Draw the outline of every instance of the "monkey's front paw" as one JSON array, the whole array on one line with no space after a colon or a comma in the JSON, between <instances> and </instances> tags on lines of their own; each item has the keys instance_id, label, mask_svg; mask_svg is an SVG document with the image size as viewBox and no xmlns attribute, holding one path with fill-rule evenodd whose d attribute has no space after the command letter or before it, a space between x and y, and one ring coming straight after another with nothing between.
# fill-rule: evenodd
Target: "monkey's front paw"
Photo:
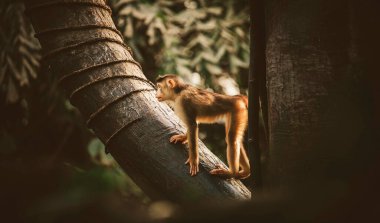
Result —
<instances>
[{"instance_id":1,"label":"monkey's front paw","mask_svg":"<svg viewBox=\"0 0 380 223\"><path fill-rule=\"evenodd\" d=\"M188 159L185 163L185 164L189 164L190 168L190 174L191 176L195 176L199 171L199 158L188 158Z\"/></svg>"},{"instance_id":2,"label":"monkey's front paw","mask_svg":"<svg viewBox=\"0 0 380 223\"><path fill-rule=\"evenodd\" d=\"M170 138L170 142L172 143L176 143L174 144L179 143L186 144L187 142L187 136L183 134L179 134L181 135L174 135Z\"/></svg>"}]
</instances>

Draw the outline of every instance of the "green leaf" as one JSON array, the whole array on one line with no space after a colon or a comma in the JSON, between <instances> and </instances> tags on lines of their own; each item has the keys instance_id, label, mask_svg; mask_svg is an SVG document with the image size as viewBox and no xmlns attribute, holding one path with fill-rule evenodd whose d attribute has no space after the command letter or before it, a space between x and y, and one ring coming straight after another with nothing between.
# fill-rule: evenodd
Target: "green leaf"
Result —
<instances>
[{"instance_id":1,"label":"green leaf","mask_svg":"<svg viewBox=\"0 0 380 223\"><path fill-rule=\"evenodd\" d=\"M89 155L93 158L94 158L100 154L98 153L103 153L105 149L105 147L103 143L97 138L93 138L89 143L87 149L89 153Z\"/></svg>"},{"instance_id":2,"label":"green leaf","mask_svg":"<svg viewBox=\"0 0 380 223\"><path fill-rule=\"evenodd\" d=\"M204 23L201 22L197 23L196 24L196 29L200 31L204 31L213 30L215 29L217 25L216 26L216 21L214 20L209 20L208 22Z\"/></svg>"},{"instance_id":3,"label":"green leaf","mask_svg":"<svg viewBox=\"0 0 380 223\"><path fill-rule=\"evenodd\" d=\"M8 56L6 57L8 58L6 58L8 66L12 72L13 76L18 80L20 81L22 78L22 76L20 72L16 67L12 59Z\"/></svg>"},{"instance_id":4,"label":"green leaf","mask_svg":"<svg viewBox=\"0 0 380 223\"><path fill-rule=\"evenodd\" d=\"M206 63L205 66L209 73L210 72L211 74L215 74L214 75L222 73L222 69L218 66L214 65L215 64Z\"/></svg>"},{"instance_id":5,"label":"green leaf","mask_svg":"<svg viewBox=\"0 0 380 223\"><path fill-rule=\"evenodd\" d=\"M133 31L132 18L128 17L127 20L126 29L125 27L124 33L123 33L125 37L130 38L133 36Z\"/></svg>"},{"instance_id":6,"label":"green leaf","mask_svg":"<svg viewBox=\"0 0 380 223\"><path fill-rule=\"evenodd\" d=\"M123 8L118 12L118 16L129 16L131 13L132 15L132 13L134 9L132 6L128 6Z\"/></svg>"},{"instance_id":7,"label":"green leaf","mask_svg":"<svg viewBox=\"0 0 380 223\"><path fill-rule=\"evenodd\" d=\"M17 102L19 99L19 94L17 90L13 80L10 78L9 77L8 86L6 98L8 102L13 103Z\"/></svg>"},{"instance_id":8,"label":"green leaf","mask_svg":"<svg viewBox=\"0 0 380 223\"><path fill-rule=\"evenodd\" d=\"M235 66L244 68L248 68L249 67L249 63L247 62L245 62L241 60L237 57L235 55L231 55L230 60L232 65L233 64Z\"/></svg>"},{"instance_id":9,"label":"green leaf","mask_svg":"<svg viewBox=\"0 0 380 223\"><path fill-rule=\"evenodd\" d=\"M27 59L23 59L23 64L27 70L27 71L32 78L36 78L37 77L37 73L36 70L35 70Z\"/></svg>"},{"instance_id":10,"label":"green leaf","mask_svg":"<svg viewBox=\"0 0 380 223\"><path fill-rule=\"evenodd\" d=\"M202 55L204 59L214 64L217 64L219 61L217 57L215 56L214 52L213 52L210 50L203 52Z\"/></svg>"},{"instance_id":11,"label":"green leaf","mask_svg":"<svg viewBox=\"0 0 380 223\"><path fill-rule=\"evenodd\" d=\"M220 7L210 7L206 9L208 13L215 15L220 15L222 13L223 9Z\"/></svg>"},{"instance_id":12,"label":"green leaf","mask_svg":"<svg viewBox=\"0 0 380 223\"><path fill-rule=\"evenodd\" d=\"M185 66L179 65L176 67L176 71L177 69L178 74L183 75L191 75L192 73L192 71Z\"/></svg>"}]
</instances>

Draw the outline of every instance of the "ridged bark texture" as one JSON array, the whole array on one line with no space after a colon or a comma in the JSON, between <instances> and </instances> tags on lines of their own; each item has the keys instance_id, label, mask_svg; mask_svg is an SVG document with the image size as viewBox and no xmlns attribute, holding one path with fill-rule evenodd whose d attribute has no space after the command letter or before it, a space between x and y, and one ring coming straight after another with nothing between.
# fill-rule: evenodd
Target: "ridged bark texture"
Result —
<instances>
[{"instance_id":1,"label":"ridged bark texture","mask_svg":"<svg viewBox=\"0 0 380 223\"><path fill-rule=\"evenodd\" d=\"M296 192L300 189L307 190L311 188L319 190L323 187L341 190L348 188L347 184L370 161L364 161L374 152L374 148L368 144L369 140L364 139L374 134L370 131L372 113L368 79L363 58L367 58L365 54L361 55L357 44L363 45L365 41L362 30L365 24L358 25L363 19L363 15L357 16L361 5L355 1L338 0L334 1L295 0L293 1L267 1L267 82L269 98L270 136L270 155L265 184L291 191Z\"/></svg>"},{"instance_id":2,"label":"ridged bark texture","mask_svg":"<svg viewBox=\"0 0 380 223\"><path fill-rule=\"evenodd\" d=\"M77 107L87 121L88 127L94 130L95 134L105 143L107 149L131 178L153 199L168 199L178 202L183 202L206 199L250 199L250 191L238 180L223 180L209 175L208 171L222 162L214 155L200 142L200 148L201 172L195 177L190 177L189 172L189 167L183 164L187 158L187 153L184 146L169 144L169 137L174 134L183 133L185 129L169 107L156 101L154 85L147 81L140 66L133 58L129 49L123 42L122 36L116 29L111 17L111 9L101 0L63 0L57 1L41 0L27 1L27 14L29 15L43 49L44 74L58 76L60 84L67 93L72 104Z\"/></svg>"}]
</instances>

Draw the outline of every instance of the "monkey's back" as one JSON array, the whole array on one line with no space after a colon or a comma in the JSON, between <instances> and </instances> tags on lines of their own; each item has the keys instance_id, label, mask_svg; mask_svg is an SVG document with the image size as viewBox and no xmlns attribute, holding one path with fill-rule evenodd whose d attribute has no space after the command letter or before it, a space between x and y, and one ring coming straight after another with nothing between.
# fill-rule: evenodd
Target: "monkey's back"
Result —
<instances>
[{"instance_id":1,"label":"monkey's back","mask_svg":"<svg viewBox=\"0 0 380 223\"><path fill-rule=\"evenodd\" d=\"M180 93L183 95L182 102L185 109L194 114L199 122L210 123L223 119L225 115L231 113L236 112L242 109L247 109L243 96L239 95L233 96L224 95L196 88L196 87L189 86Z\"/></svg>"}]
</instances>

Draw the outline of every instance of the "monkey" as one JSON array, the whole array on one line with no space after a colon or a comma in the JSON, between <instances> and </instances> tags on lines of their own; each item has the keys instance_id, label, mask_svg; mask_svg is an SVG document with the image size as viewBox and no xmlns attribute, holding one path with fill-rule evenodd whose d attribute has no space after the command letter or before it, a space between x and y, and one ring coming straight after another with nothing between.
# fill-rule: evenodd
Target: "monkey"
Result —
<instances>
[{"instance_id":1,"label":"monkey","mask_svg":"<svg viewBox=\"0 0 380 223\"><path fill-rule=\"evenodd\" d=\"M156 79L157 91L156 96L157 100L161 102L166 101L172 104L176 115L183 121L187 128L187 134L174 135L168 140L172 143L177 143L188 144L188 158L185 164L189 164L190 168L190 175L195 176L199 171L198 133L198 123L213 123L221 120L225 120L225 128L227 147L227 160L229 168L226 169L219 165L208 173L224 178L244 179L250 176L250 166L248 157L243 145L243 137L247 127L248 117L248 101L246 96L240 95L231 96L220 94L197 88L183 82L178 76L171 74L160 76Z\"/></svg>"}]
</instances>

